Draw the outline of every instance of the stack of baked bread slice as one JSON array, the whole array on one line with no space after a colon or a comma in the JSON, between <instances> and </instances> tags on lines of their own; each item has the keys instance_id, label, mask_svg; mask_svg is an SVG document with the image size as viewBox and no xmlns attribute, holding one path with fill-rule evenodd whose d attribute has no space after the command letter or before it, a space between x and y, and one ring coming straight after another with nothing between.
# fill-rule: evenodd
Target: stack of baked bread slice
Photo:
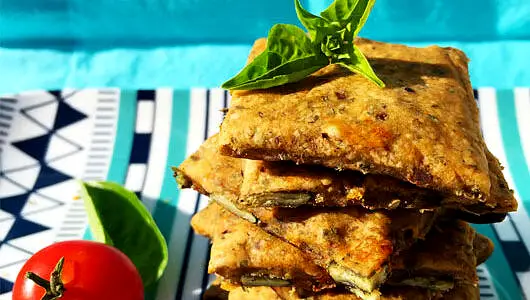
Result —
<instances>
[{"instance_id":1,"label":"stack of baked bread slice","mask_svg":"<svg viewBox=\"0 0 530 300\"><path fill-rule=\"evenodd\" d=\"M181 188L193 188L210 198L210 204L191 219L194 231L213 240L208 271L217 274L230 299L372 299L479 299L476 266L486 260L493 250L492 243L473 229L468 223L488 223L502 221L506 214L517 209L517 204L503 176L499 162L487 149L480 130L478 110L470 83L465 55L457 49L436 47L418 48L359 39L355 43L367 57L386 87L382 89L358 75L331 65L296 83L267 89L250 91L233 91L231 103L218 134L211 137L192 155L174 170ZM256 42L250 56L250 61L263 50L266 42L262 39Z\"/></svg>"}]
</instances>

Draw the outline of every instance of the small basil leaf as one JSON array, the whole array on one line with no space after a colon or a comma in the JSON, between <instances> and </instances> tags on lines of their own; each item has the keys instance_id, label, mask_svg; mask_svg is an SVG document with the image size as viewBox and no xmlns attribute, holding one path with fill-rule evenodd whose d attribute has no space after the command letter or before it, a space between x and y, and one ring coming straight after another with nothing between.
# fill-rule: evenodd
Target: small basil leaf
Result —
<instances>
[{"instance_id":1,"label":"small basil leaf","mask_svg":"<svg viewBox=\"0 0 530 300\"><path fill-rule=\"evenodd\" d=\"M356 37L366 22L375 3L375 0L359 0L351 17L350 26L354 30L353 37Z\"/></svg>"},{"instance_id":2,"label":"small basil leaf","mask_svg":"<svg viewBox=\"0 0 530 300\"><path fill-rule=\"evenodd\" d=\"M295 0L295 7L297 15L299 19L304 26L308 31L312 39L315 43L319 43L323 38L325 34L323 34L330 25L328 21L319 16L314 15L308 11L303 8L299 0Z\"/></svg>"},{"instance_id":3,"label":"small basil leaf","mask_svg":"<svg viewBox=\"0 0 530 300\"><path fill-rule=\"evenodd\" d=\"M345 27L350 22L353 13L355 9L359 2L363 2L363 0L335 0L329 7L322 11L320 15L329 22L335 22L339 23L341 27Z\"/></svg>"},{"instance_id":4,"label":"small basil leaf","mask_svg":"<svg viewBox=\"0 0 530 300\"><path fill-rule=\"evenodd\" d=\"M82 195L88 215L88 219L91 231L95 240L113 246L121 251L129 257L138 270L146 287L155 282L161 277L167 265L168 259L168 251L166 243L153 218L133 192L129 191L118 184L110 182L81 182Z\"/></svg>"},{"instance_id":5,"label":"small basil leaf","mask_svg":"<svg viewBox=\"0 0 530 300\"><path fill-rule=\"evenodd\" d=\"M321 14L321 16L331 23L338 23L341 28L347 28L351 31L353 31L352 39L357 35L364 25L375 3L375 0L336 0L325 10Z\"/></svg>"},{"instance_id":6,"label":"small basil leaf","mask_svg":"<svg viewBox=\"0 0 530 300\"><path fill-rule=\"evenodd\" d=\"M345 35L348 33L346 29L327 35L321 44L321 50L324 54L330 58L332 62L334 61L336 56L345 53L351 52L351 43L345 43Z\"/></svg>"},{"instance_id":7,"label":"small basil leaf","mask_svg":"<svg viewBox=\"0 0 530 300\"><path fill-rule=\"evenodd\" d=\"M300 80L329 63L328 58L316 48L304 31L296 26L292 25L279 24L274 26L269 33L266 49L251 62L239 73L233 78L224 83L222 87L226 89L251 89L266 88Z\"/></svg>"},{"instance_id":8,"label":"small basil leaf","mask_svg":"<svg viewBox=\"0 0 530 300\"><path fill-rule=\"evenodd\" d=\"M277 65L268 65L271 67L275 67L294 58L299 58L316 54L315 48L310 39L302 29L294 25L284 24L277 24L271 28L268 36L267 51L275 53L279 55L281 59Z\"/></svg>"},{"instance_id":9,"label":"small basil leaf","mask_svg":"<svg viewBox=\"0 0 530 300\"><path fill-rule=\"evenodd\" d=\"M339 61L338 64L348 69L353 72L357 73L361 75L375 83L380 87L385 87L384 82L380 79L377 76L373 70L365 56L362 53L355 45L354 47L354 54L353 58L344 58Z\"/></svg>"}]
</instances>

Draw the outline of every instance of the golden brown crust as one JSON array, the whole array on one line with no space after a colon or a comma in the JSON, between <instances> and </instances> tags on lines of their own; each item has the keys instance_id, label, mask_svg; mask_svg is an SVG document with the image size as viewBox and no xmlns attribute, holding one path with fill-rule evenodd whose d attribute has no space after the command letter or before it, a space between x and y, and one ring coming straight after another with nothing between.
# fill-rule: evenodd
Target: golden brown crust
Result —
<instances>
[{"instance_id":1,"label":"golden brown crust","mask_svg":"<svg viewBox=\"0 0 530 300\"><path fill-rule=\"evenodd\" d=\"M474 100L467 72L467 57L459 50L432 46L424 49L358 39L357 44L370 60L377 73L388 86L383 90L360 76L346 72L335 66L330 66L299 83L263 90L233 92L232 105L221 127L219 141L222 154L261 160L291 160L301 163L321 164L332 168L357 170L369 173L384 173L426 188L435 189L458 197L460 205L474 205L486 201L486 205L496 206L495 199L491 200L491 183L486 148L479 129L478 110ZM253 53L259 53L264 42L256 43Z\"/></svg>"},{"instance_id":2,"label":"golden brown crust","mask_svg":"<svg viewBox=\"0 0 530 300\"><path fill-rule=\"evenodd\" d=\"M211 193L238 195L243 179L242 166L243 160L230 158L218 157L217 144L218 136L214 135L201 145L198 151L197 151L183 161L177 168L173 168L180 188L192 188L203 194L207 195Z\"/></svg>"},{"instance_id":3,"label":"golden brown crust","mask_svg":"<svg viewBox=\"0 0 530 300\"><path fill-rule=\"evenodd\" d=\"M219 275L235 283L241 283L242 276L261 276L265 278L281 279L289 281L296 286L308 290L318 291L325 288L330 288L335 286L334 282L324 269L313 263L298 249L290 244L266 233L258 227L237 217L221 208L216 203L211 203L192 218L191 225L196 232L213 240L208 271Z\"/></svg>"},{"instance_id":4,"label":"golden brown crust","mask_svg":"<svg viewBox=\"0 0 530 300\"><path fill-rule=\"evenodd\" d=\"M497 158L486 148L486 156L488 160L488 164L490 173L491 189L491 193L490 198L486 200L485 205L491 208L490 212L505 213L517 210L518 204L514 197L513 192L509 187L502 173L502 168ZM456 198L450 198L447 200L449 205L455 206L459 206L460 204ZM481 209L476 207L482 204L477 204L473 207L468 207L468 211L478 211Z\"/></svg>"}]
</instances>

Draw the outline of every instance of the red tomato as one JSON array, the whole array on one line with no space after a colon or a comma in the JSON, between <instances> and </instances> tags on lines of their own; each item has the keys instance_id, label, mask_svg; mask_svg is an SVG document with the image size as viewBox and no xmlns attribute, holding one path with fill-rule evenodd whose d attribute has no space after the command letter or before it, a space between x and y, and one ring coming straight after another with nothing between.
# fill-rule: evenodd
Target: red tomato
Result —
<instances>
[{"instance_id":1,"label":"red tomato","mask_svg":"<svg viewBox=\"0 0 530 300\"><path fill-rule=\"evenodd\" d=\"M39 251L28 260L22 268L15 282L13 290L13 300L40 300L45 293L45 289L29 279L25 278L26 272L32 272L45 279L50 281L50 275L60 259L64 257L61 279L64 285L64 292L60 300L115 300L119 299L130 300L141 300L145 297L141 278L137 270L128 257L117 249L101 243L89 241L67 241L53 244Z\"/></svg>"}]
</instances>

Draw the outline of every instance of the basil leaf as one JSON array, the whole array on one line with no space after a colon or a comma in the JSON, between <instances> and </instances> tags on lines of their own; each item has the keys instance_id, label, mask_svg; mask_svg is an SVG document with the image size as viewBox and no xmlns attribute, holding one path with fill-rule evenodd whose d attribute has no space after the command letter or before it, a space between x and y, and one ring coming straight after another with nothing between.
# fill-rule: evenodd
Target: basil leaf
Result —
<instances>
[{"instance_id":1,"label":"basil leaf","mask_svg":"<svg viewBox=\"0 0 530 300\"><path fill-rule=\"evenodd\" d=\"M354 28L353 37L356 37L366 22L371 11L375 3L375 0L359 0L358 4L356 5L350 20L350 25L353 30Z\"/></svg>"},{"instance_id":2,"label":"basil leaf","mask_svg":"<svg viewBox=\"0 0 530 300\"><path fill-rule=\"evenodd\" d=\"M300 80L330 63L340 63L349 69L366 77L380 86L385 85L374 73L366 59L358 49L354 48L354 38L365 23L376 0L336 0L318 16L314 15L303 8L299 0L294 0L297 15L301 22L308 31L310 37L302 30L296 26L283 24L275 25L269 32L266 49L233 78L223 83L222 88L233 90L237 89L244 90L268 88Z\"/></svg>"},{"instance_id":3,"label":"basil leaf","mask_svg":"<svg viewBox=\"0 0 530 300\"><path fill-rule=\"evenodd\" d=\"M299 81L319 69L329 64L328 58L316 48L304 31L296 26L283 24L277 24L270 30L266 49L251 62L239 73L233 78L224 83L222 87L226 89L262 89L285 84L286 83Z\"/></svg>"},{"instance_id":4,"label":"basil leaf","mask_svg":"<svg viewBox=\"0 0 530 300\"><path fill-rule=\"evenodd\" d=\"M268 67L275 67L282 63L293 59L316 54L315 49L310 39L302 29L294 25L284 24L277 24L271 28L268 38L267 49L268 53L272 52L278 54L282 61L276 61L277 65L271 65Z\"/></svg>"},{"instance_id":5,"label":"basil leaf","mask_svg":"<svg viewBox=\"0 0 530 300\"><path fill-rule=\"evenodd\" d=\"M341 31L336 32L332 34L327 35L321 44L321 50L326 56L330 58L332 64L336 60L337 56L339 56L345 53L347 54L350 52L352 45L351 38L349 41L347 37L348 33L346 29L342 29Z\"/></svg>"},{"instance_id":6,"label":"basil leaf","mask_svg":"<svg viewBox=\"0 0 530 300\"><path fill-rule=\"evenodd\" d=\"M243 69L234 77L223 83L221 87L225 89L239 89L246 84L251 83L256 81L268 71L267 66L268 57L269 55L266 50L260 54L256 57Z\"/></svg>"},{"instance_id":7,"label":"basil leaf","mask_svg":"<svg viewBox=\"0 0 530 300\"><path fill-rule=\"evenodd\" d=\"M116 183L108 182L81 182L82 195L88 215L88 220L93 237L98 241L115 247L127 255L138 269L145 287L157 281L162 275L167 265L168 259L168 251L166 243L154 220L135 194Z\"/></svg>"},{"instance_id":8,"label":"basil leaf","mask_svg":"<svg viewBox=\"0 0 530 300\"><path fill-rule=\"evenodd\" d=\"M384 82L380 79L377 76L373 70L365 56L362 53L358 47L354 46L353 57L347 58L343 58L337 63L340 65L348 69L353 72L357 73L374 82L380 87L385 87Z\"/></svg>"},{"instance_id":9,"label":"basil leaf","mask_svg":"<svg viewBox=\"0 0 530 300\"><path fill-rule=\"evenodd\" d=\"M264 74L255 80L249 81L241 80L241 82L236 82L240 80L230 83L235 85L229 87L227 83L222 88L243 90L262 89L283 85L285 84L299 81L310 75L328 64L326 59L325 64L320 63L320 57L306 57L291 61L271 71Z\"/></svg>"},{"instance_id":10,"label":"basil leaf","mask_svg":"<svg viewBox=\"0 0 530 300\"><path fill-rule=\"evenodd\" d=\"M325 31L329 31L331 24L326 20L321 17L314 15L303 8L299 0L295 0L295 7L297 15L299 19L304 26L308 31L312 39L316 43L320 43L325 35Z\"/></svg>"},{"instance_id":11,"label":"basil leaf","mask_svg":"<svg viewBox=\"0 0 530 300\"><path fill-rule=\"evenodd\" d=\"M332 23L336 22L343 28L347 27L350 31L353 30L352 38L355 37L364 25L368 17L375 2L375 0L336 0L325 10L320 15L328 21Z\"/></svg>"},{"instance_id":12,"label":"basil leaf","mask_svg":"<svg viewBox=\"0 0 530 300\"><path fill-rule=\"evenodd\" d=\"M350 22L353 13L355 9L359 2L364 2L361 0L336 0L327 8L321 12L321 16L330 22L335 22L339 23L341 27L345 27Z\"/></svg>"}]
</instances>

